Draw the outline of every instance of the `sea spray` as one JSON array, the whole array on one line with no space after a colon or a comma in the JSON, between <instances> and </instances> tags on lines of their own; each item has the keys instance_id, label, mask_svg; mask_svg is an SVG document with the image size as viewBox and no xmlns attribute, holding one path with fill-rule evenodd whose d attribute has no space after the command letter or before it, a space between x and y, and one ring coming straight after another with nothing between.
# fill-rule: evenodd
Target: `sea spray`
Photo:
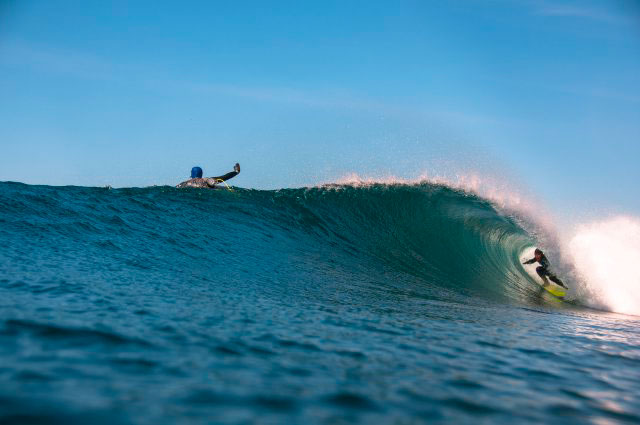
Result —
<instances>
[{"instance_id":1,"label":"sea spray","mask_svg":"<svg viewBox=\"0 0 640 425\"><path fill-rule=\"evenodd\" d=\"M569 246L571 256L579 275L592 297L589 301L599 308L604 308L610 311L629 314L640 315L640 219L626 216L619 216L612 218L581 225L571 240Z\"/></svg>"}]
</instances>

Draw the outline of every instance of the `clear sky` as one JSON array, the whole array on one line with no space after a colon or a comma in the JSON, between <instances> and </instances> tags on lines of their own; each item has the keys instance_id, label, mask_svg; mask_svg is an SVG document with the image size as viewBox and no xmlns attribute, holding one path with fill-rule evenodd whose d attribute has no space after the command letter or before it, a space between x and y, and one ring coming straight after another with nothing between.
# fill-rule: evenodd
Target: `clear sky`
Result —
<instances>
[{"instance_id":1,"label":"clear sky","mask_svg":"<svg viewBox=\"0 0 640 425\"><path fill-rule=\"evenodd\" d=\"M288 187L334 181L350 173L373 177L392 175L413 179L424 173L466 172L472 169L497 170L527 186L554 209L577 210L603 205L615 211L640 214L640 7L639 1L546 0L440 1L254 1L70 1L0 0L0 180L44 184L135 186L175 184L188 177L192 165L201 165L208 176L228 172L237 160L244 170L232 183L244 187L267 188Z\"/></svg>"}]
</instances>

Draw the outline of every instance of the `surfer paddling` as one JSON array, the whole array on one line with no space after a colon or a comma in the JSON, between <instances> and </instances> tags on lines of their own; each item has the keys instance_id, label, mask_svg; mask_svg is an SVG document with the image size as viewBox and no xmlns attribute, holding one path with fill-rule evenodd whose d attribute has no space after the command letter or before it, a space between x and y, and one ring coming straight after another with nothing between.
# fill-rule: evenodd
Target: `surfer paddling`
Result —
<instances>
[{"instance_id":1,"label":"surfer paddling","mask_svg":"<svg viewBox=\"0 0 640 425\"><path fill-rule=\"evenodd\" d=\"M194 187L195 188L216 188L216 184L223 183L239 174L240 172L240 166L238 162L233 166L233 171L218 177L211 177L203 178L203 170L199 167L193 167L191 171L191 179L188 180L181 183L176 186L178 188Z\"/></svg>"},{"instance_id":2,"label":"surfer paddling","mask_svg":"<svg viewBox=\"0 0 640 425\"><path fill-rule=\"evenodd\" d=\"M544 254L540 249L535 249L533 258L522 263L525 264L532 264L537 262L541 265L536 268L537 274L547 283L547 278L553 282L565 288L567 288L561 280L554 274L549 270L550 263Z\"/></svg>"}]
</instances>

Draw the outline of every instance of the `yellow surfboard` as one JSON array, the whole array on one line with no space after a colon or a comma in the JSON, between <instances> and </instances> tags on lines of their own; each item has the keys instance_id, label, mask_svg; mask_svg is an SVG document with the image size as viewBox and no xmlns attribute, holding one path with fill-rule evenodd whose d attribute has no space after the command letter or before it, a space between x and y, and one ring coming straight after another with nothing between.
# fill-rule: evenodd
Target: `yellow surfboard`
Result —
<instances>
[{"instance_id":1,"label":"yellow surfboard","mask_svg":"<svg viewBox=\"0 0 640 425\"><path fill-rule=\"evenodd\" d=\"M545 284L543 281L542 285L543 289L544 289L555 296L559 297L560 298L564 297L566 294L566 289L547 280L548 279L542 279L547 281L546 282Z\"/></svg>"}]
</instances>

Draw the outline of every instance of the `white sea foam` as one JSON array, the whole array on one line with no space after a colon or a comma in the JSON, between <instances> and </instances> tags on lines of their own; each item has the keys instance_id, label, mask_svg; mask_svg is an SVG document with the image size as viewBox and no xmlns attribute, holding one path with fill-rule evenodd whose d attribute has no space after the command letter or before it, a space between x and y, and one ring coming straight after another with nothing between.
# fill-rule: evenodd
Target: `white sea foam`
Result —
<instances>
[{"instance_id":1,"label":"white sea foam","mask_svg":"<svg viewBox=\"0 0 640 425\"><path fill-rule=\"evenodd\" d=\"M620 216L605 220L593 222L578 227L576 234L572 237L568 248L576 269L585 285L592 302L597 306L615 312L636 315L640 315L640 219L626 216Z\"/></svg>"}]
</instances>

